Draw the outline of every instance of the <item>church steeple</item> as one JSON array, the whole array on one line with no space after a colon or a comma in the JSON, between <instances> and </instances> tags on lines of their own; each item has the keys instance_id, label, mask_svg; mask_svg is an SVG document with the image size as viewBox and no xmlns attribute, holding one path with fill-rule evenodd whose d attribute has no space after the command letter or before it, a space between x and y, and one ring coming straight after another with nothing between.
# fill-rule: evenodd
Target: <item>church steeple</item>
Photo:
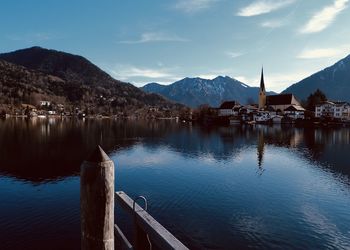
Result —
<instances>
[{"instance_id":1,"label":"church steeple","mask_svg":"<svg viewBox=\"0 0 350 250\"><path fill-rule=\"evenodd\" d=\"M264 76L263 69L263 67L261 73L260 87L260 91L266 92L265 91Z\"/></svg>"},{"instance_id":2,"label":"church steeple","mask_svg":"<svg viewBox=\"0 0 350 250\"><path fill-rule=\"evenodd\" d=\"M258 98L259 102L259 109L264 109L266 105L266 95L264 79L263 69L262 67L261 76L260 85L260 89Z\"/></svg>"}]
</instances>

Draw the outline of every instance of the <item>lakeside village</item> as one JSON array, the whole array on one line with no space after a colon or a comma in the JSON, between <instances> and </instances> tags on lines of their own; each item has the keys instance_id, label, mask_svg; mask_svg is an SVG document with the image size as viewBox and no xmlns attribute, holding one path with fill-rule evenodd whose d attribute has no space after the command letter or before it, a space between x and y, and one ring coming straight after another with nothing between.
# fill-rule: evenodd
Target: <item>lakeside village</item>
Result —
<instances>
[{"instance_id":1,"label":"lakeside village","mask_svg":"<svg viewBox=\"0 0 350 250\"><path fill-rule=\"evenodd\" d=\"M200 115L204 123L214 123L230 125L239 124L294 124L302 126L350 126L350 103L343 101L329 101L323 93L319 90L309 96L307 103L302 105L293 94L279 94L266 96L266 91L265 87L263 69L261 73L260 88L258 98L258 104L241 105L235 101L224 101L218 109L208 108L204 109L204 115ZM302 107L306 105L308 109Z\"/></svg>"},{"instance_id":2,"label":"lakeside village","mask_svg":"<svg viewBox=\"0 0 350 250\"><path fill-rule=\"evenodd\" d=\"M86 114L83 109L76 107L69 107L69 111L61 104L57 104L46 100L42 101L36 106L28 104L23 104L12 113L5 112L4 109L0 111L0 118L6 118L12 116L30 118L36 117L41 118L53 117L57 118L62 117L87 118L142 119L173 119L184 122L196 122L208 125L261 124L293 124L305 126L350 126L350 103L343 101L329 101L323 93L318 90L313 94L309 96L307 104L302 105L296 97L292 94L279 94L266 96L266 92L264 78L263 69L261 73L260 88L258 95L258 104L254 104L242 105L236 101L225 101L217 108L211 107L207 105L202 105L196 109L184 108L174 111L167 108L152 107L148 107L138 110L133 110L128 113L123 112L117 115L111 116L107 114Z\"/></svg>"}]
</instances>

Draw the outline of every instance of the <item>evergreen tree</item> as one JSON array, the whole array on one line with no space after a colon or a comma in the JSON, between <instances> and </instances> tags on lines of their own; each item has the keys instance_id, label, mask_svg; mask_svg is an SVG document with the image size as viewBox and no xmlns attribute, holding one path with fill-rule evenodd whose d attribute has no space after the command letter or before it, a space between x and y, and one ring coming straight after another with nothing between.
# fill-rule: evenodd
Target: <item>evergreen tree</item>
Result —
<instances>
[{"instance_id":1,"label":"evergreen tree","mask_svg":"<svg viewBox=\"0 0 350 250\"><path fill-rule=\"evenodd\" d=\"M313 94L311 94L308 96L306 106L307 110L311 111L315 111L315 107L316 105L328 100L327 99L326 95L320 90L318 88Z\"/></svg>"}]
</instances>

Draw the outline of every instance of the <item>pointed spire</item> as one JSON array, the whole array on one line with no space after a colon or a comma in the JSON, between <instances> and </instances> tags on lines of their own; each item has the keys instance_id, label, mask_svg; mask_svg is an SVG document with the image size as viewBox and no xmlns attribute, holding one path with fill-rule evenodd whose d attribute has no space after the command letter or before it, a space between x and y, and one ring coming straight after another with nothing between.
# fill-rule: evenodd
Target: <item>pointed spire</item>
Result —
<instances>
[{"instance_id":1,"label":"pointed spire","mask_svg":"<svg viewBox=\"0 0 350 250\"><path fill-rule=\"evenodd\" d=\"M260 91L261 91L265 92L265 88L264 79L263 67L262 66L261 76L260 87Z\"/></svg>"},{"instance_id":2,"label":"pointed spire","mask_svg":"<svg viewBox=\"0 0 350 250\"><path fill-rule=\"evenodd\" d=\"M98 144L94 151L87 160L89 162L94 163L98 163L108 161L110 161L110 159L106 153L104 151Z\"/></svg>"}]
</instances>

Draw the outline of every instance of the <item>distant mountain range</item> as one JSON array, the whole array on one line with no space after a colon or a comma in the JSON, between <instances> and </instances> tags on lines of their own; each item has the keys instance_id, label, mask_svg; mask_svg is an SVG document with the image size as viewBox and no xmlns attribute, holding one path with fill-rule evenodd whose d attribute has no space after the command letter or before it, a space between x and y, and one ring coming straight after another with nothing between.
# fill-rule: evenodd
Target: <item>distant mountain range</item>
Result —
<instances>
[{"instance_id":1,"label":"distant mountain range","mask_svg":"<svg viewBox=\"0 0 350 250\"><path fill-rule=\"evenodd\" d=\"M139 107L156 106L172 108L180 106L161 97L155 94L149 94L142 91L138 88L129 83L122 82L114 79L106 73L86 59L84 57L54 50L50 50L39 47L33 47L8 53L0 54L0 86L2 90L0 94L0 99L2 103L21 103L25 102L34 104L35 99L41 98L56 99L67 103L85 107L86 108L104 111L113 109L121 111Z\"/></svg>"},{"instance_id":2,"label":"distant mountain range","mask_svg":"<svg viewBox=\"0 0 350 250\"><path fill-rule=\"evenodd\" d=\"M140 89L150 93L157 93L173 101L192 107L197 107L203 104L208 104L213 107L218 107L224 101L235 100L243 104L252 103L256 103L258 95L259 89L258 87L251 87L246 84L227 76L219 76L211 80L199 78L185 78L169 85L163 85L156 83L151 83L147 84ZM267 94L275 94L274 92L270 92Z\"/></svg>"},{"instance_id":3,"label":"distant mountain range","mask_svg":"<svg viewBox=\"0 0 350 250\"><path fill-rule=\"evenodd\" d=\"M310 76L297 83L292 85L282 92L285 93L292 93L300 99L305 101L309 95L318 89L325 93L328 99L336 101L346 101L350 102L350 55L345 58L339 61L333 65Z\"/></svg>"},{"instance_id":4,"label":"distant mountain range","mask_svg":"<svg viewBox=\"0 0 350 250\"><path fill-rule=\"evenodd\" d=\"M225 77L219 76L212 80L197 78L186 78L168 85L163 85L156 83L149 83L142 87L142 90L151 93L156 93L176 102L192 107L196 107L202 104L208 104L214 107L218 107L223 101L230 100L235 100L243 104L254 102L257 103L259 87L250 87L246 84L227 76ZM350 102L350 55L333 65L306 78L282 91L282 93L292 93L301 101L306 100L309 95L319 89L325 93L328 99L332 100L345 101ZM268 92L266 95L277 94L273 92Z\"/></svg>"}]
</instances>

